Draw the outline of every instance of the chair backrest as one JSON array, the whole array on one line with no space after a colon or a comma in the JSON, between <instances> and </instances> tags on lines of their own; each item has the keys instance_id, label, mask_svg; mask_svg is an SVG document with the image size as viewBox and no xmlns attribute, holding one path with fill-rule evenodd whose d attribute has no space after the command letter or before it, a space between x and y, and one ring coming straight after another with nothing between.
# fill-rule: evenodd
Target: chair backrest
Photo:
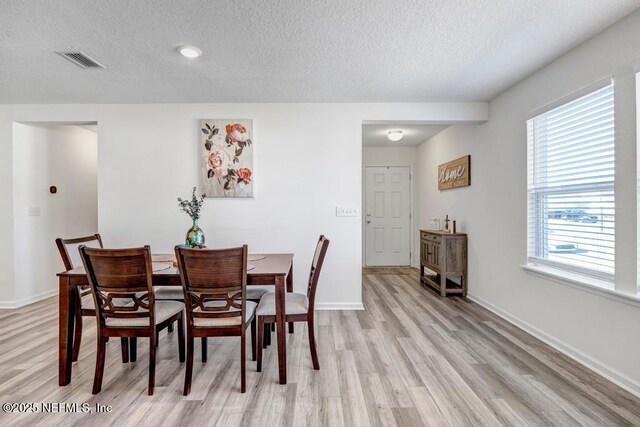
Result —
<instances>
[{"instance_id":1,"label":"chair backrest","mask_svg":"<svg viewBox=\"0 0 640 427\"><path fill-rule=\"evenodd\" d=\"M155 325L154 316L154 295L152 287L152 264L149 246L127 249L110 249L92 248L81 245L79 249L89 283L92 289L96 310L100 325L104 327L106 318L149 318L149 326Z\"/></svg>"},{"instance_id":2,"label":"chair backrest","mask_svg":"<svg viewBox=\"0 0 640 427\"><path fill-rule=\"evenodd\" d=\"M307 292L307 296L309 300L309 311L314 311L315 298L318 281L328 247L330 242L324 235L320 235L317 243L312 262L309 279Z\"/></svg>"},{"instance_id":3,"label":"chair backrest","mask_svg":"<svg viewBox=\"0 0 640 427\"><path fill-rule=\"evenodd\" d=\"M100 234L94 234L94 235L83 237L67 239L57 238L56 243L65 268L67 271L82 266L82 262L78 248L80 245L84 245L88 247L103 248L103 246Z\"/></svg>"},{"instance_id":4,"label":"chair backrest","mask_svg":"<svg viewBox=\"0 0 640 427\"><path fill-rule=\"evenodd\" d=\"M241 247L225 249L193 249L176 246L175 251L184 291L184 298L187 315L187 320L190 326L194 326L194 318L220 318L241 317L241 325L245 324L245 314L247 274L247 244Z\"/></svg>"}]
</instances>

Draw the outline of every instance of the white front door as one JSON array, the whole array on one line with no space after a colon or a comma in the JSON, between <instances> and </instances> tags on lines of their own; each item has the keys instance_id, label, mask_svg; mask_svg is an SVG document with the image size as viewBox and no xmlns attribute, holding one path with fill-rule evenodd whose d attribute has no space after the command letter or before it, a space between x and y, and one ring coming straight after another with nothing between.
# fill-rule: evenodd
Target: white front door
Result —
<instances>
[{"instance_id":1,"label":"white front door","mask_svg":"<svg viewBox=\"0 0 640 427\"><path fill-rule=\"evenodd\" d=\"M411 197L410 168L406 166L400 167L391 166L387 167L365 167L365 262L366 266L409 266L411 262Z\"/></svg>"}]
</instances>

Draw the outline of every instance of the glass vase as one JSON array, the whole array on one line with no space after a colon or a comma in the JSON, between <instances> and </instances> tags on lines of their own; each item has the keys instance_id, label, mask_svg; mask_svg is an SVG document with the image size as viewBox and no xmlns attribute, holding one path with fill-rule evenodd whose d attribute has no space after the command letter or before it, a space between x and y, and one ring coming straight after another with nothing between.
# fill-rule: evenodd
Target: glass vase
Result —
<instances>
[{"instance_id":1,"label":"glass vase","mask_svg":"<svg viewBox=\"0 0 640 427\"><path fill-rule=\"evenodd\" d=\"M205 244L205 238L204 234L202 230L198 225L198 220L194 218L192 227L187 231L185 242L185 246L190 247L203 247Z\"/></svg>"}]
</instances>

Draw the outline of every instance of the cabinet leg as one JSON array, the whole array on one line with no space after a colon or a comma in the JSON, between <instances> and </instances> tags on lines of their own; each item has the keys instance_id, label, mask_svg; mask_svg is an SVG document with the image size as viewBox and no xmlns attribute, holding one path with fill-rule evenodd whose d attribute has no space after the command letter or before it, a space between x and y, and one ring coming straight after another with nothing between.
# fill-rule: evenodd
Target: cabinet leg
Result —
<instances>
[{"instance_id":1,"label":"cabinet leg","mask_svg":"<svg viewBox=\"0 0 640 427\"><path fill-rule=\"evenodd\" d=\"M440 293L441 297L446 297L447 293L446 292L446 276L445 274L441 274L440 277Z\"/></svg>"}]
</instances>

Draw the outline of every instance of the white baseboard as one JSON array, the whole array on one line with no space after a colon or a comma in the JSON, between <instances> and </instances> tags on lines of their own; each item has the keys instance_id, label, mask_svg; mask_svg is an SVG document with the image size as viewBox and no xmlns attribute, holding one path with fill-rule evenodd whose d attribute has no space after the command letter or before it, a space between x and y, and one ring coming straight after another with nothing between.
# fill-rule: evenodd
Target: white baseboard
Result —
<instances>
[{"instance_id":1,"label":"white baseboard","mask_svg":"<svg viewBox=\"0 0 640 427\"><path fill-rule=\"evenodd\" d=\"M362 303L315 303L315 310L364 310L364 307Z\"/></svg>"},{"instance_id":2,"label":"white baseboard","mask_svg":"<svg viewBox=\"0 0 640 427\"><path fill-rule=\"evenodd\" d=\"M630 378L624 374L579 350L542 331L528 323L506 312L481 298L469 293L467 298L535 337L579 363L590 369L638 397L640 397L640 383Z\"/></svg>"},{"instance_id":3,"label":"white baseboard","mask_svg":"<svg viewBox=\"0 0 640 427\"><path fill-rule=\"evenodd\" d=\"M42 293L18 300L14 301L0 301L0 309L13 309L22 307L51 297L58 294L58 289L54 289Z\"/></svg>"}]
</instances>

